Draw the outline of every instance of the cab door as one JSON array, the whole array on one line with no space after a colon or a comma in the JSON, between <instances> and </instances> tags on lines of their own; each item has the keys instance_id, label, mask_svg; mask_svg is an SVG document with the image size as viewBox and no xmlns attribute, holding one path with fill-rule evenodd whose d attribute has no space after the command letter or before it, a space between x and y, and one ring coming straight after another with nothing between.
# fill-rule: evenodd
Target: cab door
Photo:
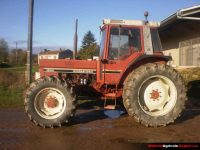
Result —
<instances>
[{"instance_id":1,"label":"cab door","mask_svg":"<svg viewBox=\"0 0 200 150\"><path fill-rule=\"evenodd\" d=\"M141 27L131 26L110 26L107 47L107 53L106 57L108 61L104 64L104 71L103 69L105 79L104 79L106 84L118 84L120 78L123 72L130 63L142 54L143 49L142 44L142 32L142 28Z\"/></svg>"},{"instance_id":2,"label":"cab door","mask_svg":"<svg viewBox=\"0 0 200 150\"><path fill-rule=\"evenodd\" d=\"M97 68L96 73L97 83L99 83L99 87L105 83L105 75L104 71L105 65L107 62L106 55L105 55L107 50L108 36L108 25L105 25L105 26L101 28L101 38L100 45L99 60L97 60Z\"/></svg>"}]
</instances>

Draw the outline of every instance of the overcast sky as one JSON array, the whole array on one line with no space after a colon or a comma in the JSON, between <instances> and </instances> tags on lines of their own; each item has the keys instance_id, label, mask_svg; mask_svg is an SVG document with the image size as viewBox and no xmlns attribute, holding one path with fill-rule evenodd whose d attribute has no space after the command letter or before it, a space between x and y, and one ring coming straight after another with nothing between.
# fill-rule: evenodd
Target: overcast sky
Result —
<instances>
[{"instance_id":1,"label":"overcast sky","mask_svg":"<svg viewBox=\"0 0 200 150\"><path fill-rule=\"evenodd\" d=\"M148 10L150 15L149 20L157 21L161 21L173 13L180 9L200 4L200 0L35 0L34 11L34 47L48 48L49 47L65 47L72 48L73 45L74 27L76 17L79 21L78 34L79 41L78 43L80 47L84 33L85 34L89 29L93 32L98 43L99 41L99 27L101 24L103 18L122 19L135 19L139 20L144 19L144 11ZM28 28L28 0L0 0L0 38L5 38L11 47L13 47L15 41L18 41L18 47L26 47L27 34Z\"/></svg>"}]
</instances>

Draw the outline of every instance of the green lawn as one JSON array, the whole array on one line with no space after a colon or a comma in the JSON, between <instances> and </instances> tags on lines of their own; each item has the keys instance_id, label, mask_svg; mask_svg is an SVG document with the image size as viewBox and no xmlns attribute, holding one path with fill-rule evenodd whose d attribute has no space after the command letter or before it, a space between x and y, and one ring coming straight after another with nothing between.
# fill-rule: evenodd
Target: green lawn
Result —
<instances>
[{"instance_id":1,"label":"green lawn","mask_svg":"<svg viewBox=\"0 0 200 150\"><path fill-rule=\"evenodd\" d=\"M24 90L24 87L20 88L6 88L0 87L0 107L11 107L22 106L23 104L23 94L22 94Z\"/></svg>"},{"instance_id":2,"label":"green lawn","mask_svg":"<svg viewBox=\"0 0 200 150\"><path fill-rule=\"evenodd\" d=\"M0 68L0 70L2 70L9 71L22 73L23 71L23 74L26 70L26 66L17 66L19 67L14 67L4 68ZM33 66L32 71L35 72L38 70L39 66Z\"/></svg>"},{"instance_id":3,"label":"green lawn","mask_svg":"<svg viewBox=\"0 0 200 150\"><path fill-rule=\"evenodd\" d=\"M21 66L19 67L1 68L0 69L0 77L0 107L10 107L23 106L23 92L24 92L26 87L25 80L25 74L26 66ZM35 72L38 70L38 66L33 66L33 72ZM16 78L17 80L14 79ZM1 74L5 74L3 75Z\"/></svg>"}]
</instances>

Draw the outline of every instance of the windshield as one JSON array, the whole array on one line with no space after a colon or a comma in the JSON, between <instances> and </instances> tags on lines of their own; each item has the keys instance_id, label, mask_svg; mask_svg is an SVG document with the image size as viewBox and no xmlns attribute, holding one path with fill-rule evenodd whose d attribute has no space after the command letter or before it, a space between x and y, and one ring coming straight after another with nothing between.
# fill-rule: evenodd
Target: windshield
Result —
<instances>
[{"instance_id":1,"label":"windshield","mask_svg":"<svg viewBox=\"0 0 200 150\"><path fill-rule=\"evenodd\" d=\"M100 45L100 58L104 57L103 56L104 45L105 45L106 31L104 30L102 30L101 40Z\"/></svg>"}]
</instances>

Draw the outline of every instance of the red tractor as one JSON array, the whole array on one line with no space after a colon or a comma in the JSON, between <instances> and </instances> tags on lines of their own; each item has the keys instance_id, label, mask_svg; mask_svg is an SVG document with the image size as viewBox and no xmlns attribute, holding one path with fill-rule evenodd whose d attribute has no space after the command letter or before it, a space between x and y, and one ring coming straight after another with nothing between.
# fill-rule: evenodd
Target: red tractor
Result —
<instances>
[{"instance_id":1,"label":"red tractor","mask_svg":"<svg viewBox=\"0 0 200 150\"><path fill-rule=\"evenodd\" d=\"M186 95L186 91L183 80L179 73L171 67L167 65L167 62L171 60L171 57L163 55L158 31L159 23L154 22L131 20L116 20L104 19L101 28L101 32L100 55L94 60L60 59L44 59L39 61L39 71L40 77L34 81L26 91L25 102L25 109L31 121L32 121L37 125L44 127L59 127L63 124L70 121L71 118L74 117L77 104L77 96L79 93L80 86L87 88L91 87L96 91L101 94L105 101L105 108L115 109L116 101L123 99L123 103L129 115L133 117L138 122L146 126L151 126L155 127L160 126L164 126L174 121L181 113L185 105ZM107 99L113 100L113 105L107 105Z\"/></svg>"}]
</instances>

